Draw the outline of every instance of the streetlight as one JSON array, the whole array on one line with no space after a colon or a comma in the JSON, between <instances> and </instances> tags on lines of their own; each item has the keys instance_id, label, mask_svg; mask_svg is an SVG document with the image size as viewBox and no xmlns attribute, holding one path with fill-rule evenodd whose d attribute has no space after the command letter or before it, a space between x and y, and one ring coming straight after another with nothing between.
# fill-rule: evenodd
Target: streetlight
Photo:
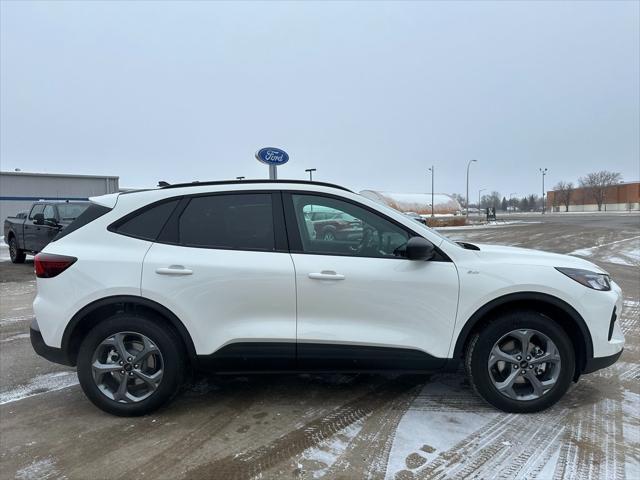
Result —
<instances>
[{"instance_id":1,"label":"streetlight","mask_svg":"<svg viewBox=\"0 0 640 480\"><path fill-rule=\"evenodd\" d=\"M431 209L432 210L431 215L432 217L436 216L434 214L434 166L433 166L428 169L431 175L431 181L432 179L431 186L431 192L432 196Z\"/></svg>"},{"instance_id":2,"label":"streetlight","mask_svg":"<svg viewBox=\"0 0 640 480\"><path fill-rule=\"evenodd\" d=\"M246 178L245 176L237 176L236 179L238 180L242 180Z\"/></svg>"},{"instance_id":3,"label":"streetlight","mask_svg":"<svg viewBox=\"0 0 640 480\"><path fill-rule=\"evenodd\" d=\"M545 214L546 203L545 200L545 177L547 173L548 169L549 168L539 168L540 173L541 171L542 177L542 214Z\"/></svg>"},{"instance_id":4,"label":"streetlight","mask_svg":"<svg viewBox=\"0 0 640 480\"><path fill-rule=\"evenodd\" d=\"M311 181L313 181L312 176L313 172L314 172L318 169L314 168L309 168L311 169L305 169L305 171L309 173L310 182Z\"/></svg>"},{"instance_id":5,"label":"streetlight","mask_svg":"<svg viewBox=\"0 0 640 480\"><path fill-rule=\"evenodd\" d=\"M478 192L478 212L480 216L481 214L480 206L481 200L481 192L482 192L488 189L484 188L486 189L480 189Z\"/></svg>"},{"instance_id":6,"label":"streetlight","mask_svg":"<svg viewBox=\"0 0 640 480\"><path fill-rule=\"evenodd\" d=\"M467 165L466 176L466 215L467 219L468 219L469 213L469 168L471 163L473 162L477 162L476 158L469 161Z\"/></svg>"},{"instance_id":7,"label":"streetlight","mask_svg":"<svg viewBox=\"0 0 640 480\"><path fill-rule=\"evenodd\" d=\"M518 194L517 193L517 192L513 192L515 193L510 193L509 196L509 203L508 207L511 207L513 210L512 200L511 202L513 195L514 195Z\"/></svg>"}]
</instances>

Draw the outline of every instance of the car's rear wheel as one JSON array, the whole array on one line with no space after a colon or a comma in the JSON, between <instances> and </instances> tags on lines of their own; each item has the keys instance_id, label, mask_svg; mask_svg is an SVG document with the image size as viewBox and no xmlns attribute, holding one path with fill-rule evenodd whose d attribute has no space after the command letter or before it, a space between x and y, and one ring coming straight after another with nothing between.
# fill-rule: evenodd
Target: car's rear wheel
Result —
<instances>
[{"instance_id":1,"label":"car's rear wheel","mask_svg":"<svg viewBox=\"0 0 640 480\"><path fill-rule=\"evenodd\" d=\"M78 356L78 377L84 392L93 403L106 412L121 416L134 416L150 413L171 400L178 391L184 378L185 362L182 345L177 335L169 328L156 321L134 314L120 313L100 323L90 331L81 344Z\"/></svg>"},{"instance_id":2,"label":"car's rear wheel","mask_svg":"<svg viewBox=\"0 0 640 480\"><path fill-rule=\"evenodd\" d=\"M518 413L529 413L546 409L558 401L568 389L573 378L575 366L575 354L571 341L563 329L551 319L540 313L529 311L516 311L501 315L473 336L467 348L465 365L472 384L477 393L490 404L504 411Z\"/></svg>"},{"instance_id":3,"label":"car's rear wheel","mask_svg":"<svg viewBox=\"0 0 640 480\"><path fill-rule=\"evenodd\" d=\"M26 258L26 254L25 254L24 250L19 249L17 243L16 238L12 236L9 240L9 248L10 258L13 263L24 263Z\"/></svg>"}]
</instances>

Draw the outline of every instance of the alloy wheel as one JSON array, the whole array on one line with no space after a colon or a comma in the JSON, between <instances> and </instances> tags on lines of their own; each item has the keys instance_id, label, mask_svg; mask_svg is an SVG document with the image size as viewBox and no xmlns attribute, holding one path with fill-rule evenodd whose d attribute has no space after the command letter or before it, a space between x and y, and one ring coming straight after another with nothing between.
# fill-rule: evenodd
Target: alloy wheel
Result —
<instances>
[{"instance_id":1,"label":"alloy wheel","mask_svg":"<svg viewBox=\"0 0 640 480\"><path fill-rule=\"evenodd\" d=\"M537 330L529 329L517 329L510 332L500 338L494 345L489 355L488 364L489 374L495 388L503 395L511 399L528 401L538 399L548 392L557 382L561 368L561 359L559 351L554 343L548 336Z\"/></svg>"},{"instance_id":2,"label":"alloy wheel","mask_svg":"<svg viewBox=\"0 0 640 480\"><path fill-rule=\"evenodd\" d=\"M135 403L144 400L153 394L158 388L162 380L164 369L163 355L157 345L149 338L142 334L134 332L118 332L104 339L96 348L93 355L91 367L94 382L103 395L112 400L121 403Z\"/></svg>"}]
</instances>

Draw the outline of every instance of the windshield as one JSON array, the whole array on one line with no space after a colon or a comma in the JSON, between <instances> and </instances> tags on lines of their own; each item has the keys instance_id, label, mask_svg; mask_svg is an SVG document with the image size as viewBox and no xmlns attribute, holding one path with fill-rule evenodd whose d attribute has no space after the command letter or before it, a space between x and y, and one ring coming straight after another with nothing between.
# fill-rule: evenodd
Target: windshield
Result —
<instances>
[{"instance_id":1,"label":"windshield","mask_svg":"<svg viewBox=\"0 0 640 480\"><path fill-rule=\"evenodd\" d=\"M64 204L58 204L57 207L60 220L73 220L77 218L80 214L86 210L90 203L82 204L78 204L66 203Z\"/></svg>"}]
</instances>

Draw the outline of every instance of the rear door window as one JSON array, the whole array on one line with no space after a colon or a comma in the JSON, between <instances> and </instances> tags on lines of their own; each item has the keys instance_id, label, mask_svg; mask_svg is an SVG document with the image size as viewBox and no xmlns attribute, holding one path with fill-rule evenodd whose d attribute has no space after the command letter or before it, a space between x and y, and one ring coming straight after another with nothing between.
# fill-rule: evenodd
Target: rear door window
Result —
<instances>
[{"instance_id":1,"label":"rear door window","mask_svg":"<svg viewBox=\"0 0 640 480\"><path fill-rule=\"evenodd\" d=\"M223 194L193 197L180 216L178 223L179 237L179 243L184 246L246 250L260 250L271 251L275 250L275 239L273 215L272 197L271 193L258 193L254 194Z\"/></svg>"}]
</instances>

